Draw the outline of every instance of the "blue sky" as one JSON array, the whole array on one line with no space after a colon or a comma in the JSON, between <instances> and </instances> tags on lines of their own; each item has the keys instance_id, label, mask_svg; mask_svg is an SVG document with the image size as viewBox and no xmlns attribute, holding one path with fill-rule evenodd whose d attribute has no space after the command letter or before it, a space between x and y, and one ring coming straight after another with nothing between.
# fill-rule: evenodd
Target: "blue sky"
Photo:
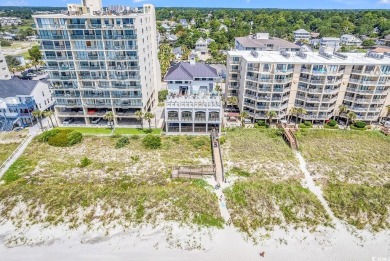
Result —
<instances>
[{"instance_id":1,"label":"blue sky","mask_svg":"<svg viewBox=\"0 0 390 261\"><path fill-rule=\"evenodd\" d=\"M179 0L103 0L103 5L120 4L134 6L139 6L143 3L151 3L159 7L206 7L253 8L282 8L305 9L309 8L320 9L390 9L390 0L310 0ZM14 5L21 6L66 6L67 3L77 3L81 0L4 0L0 0L0 6Z\"/></svg>"}]
</instances>

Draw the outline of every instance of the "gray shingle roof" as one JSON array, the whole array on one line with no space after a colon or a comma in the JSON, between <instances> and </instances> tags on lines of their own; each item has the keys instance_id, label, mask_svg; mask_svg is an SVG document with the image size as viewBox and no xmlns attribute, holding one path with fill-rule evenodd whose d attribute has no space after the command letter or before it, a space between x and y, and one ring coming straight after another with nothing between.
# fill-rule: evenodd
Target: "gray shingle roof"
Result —
<instances>
[{"instance_id":1,"label":"gray shingle roof","mask_svg":"<svg viewBox=\"0 0 390 261\"><path fill-rule=\"evenodd\" d=\"M286 40L274 37L269 39L254 39L250 37L246 36L247 37L237 37L234 39L240 43L240 44L246 48L263 48L267 46L265 45L272 44L277 46L280 48L298 48L300 47L295 44L287 41Z\"/></svg>"},{"instance_id":2,"label":"gray shingle roof","mask_svg":"<svg viewBox=\"0 0 390 261\"><path fill-rule=\"evenodd\" d=\"M16 78L14 78L10 80L0 80L0 98L3 98L14 97L18 95L30 95L39 81L35 80L21 80L15 77Z\"/></svg>"},{"instance_id":3,"label":"gray shingle roof","mask_svg":"<svg viewBox=\"0 0 390 261\"><path fill-rule=\"evenodd\" d=\"M165 81L180 80L194 80L194 78L217 78L218 76L216 69L215 69L208 65L203 63L196 63L192 65L188 62L181 62L171 67L168 71L164 79Z\"/></svg>"}]
</instances>

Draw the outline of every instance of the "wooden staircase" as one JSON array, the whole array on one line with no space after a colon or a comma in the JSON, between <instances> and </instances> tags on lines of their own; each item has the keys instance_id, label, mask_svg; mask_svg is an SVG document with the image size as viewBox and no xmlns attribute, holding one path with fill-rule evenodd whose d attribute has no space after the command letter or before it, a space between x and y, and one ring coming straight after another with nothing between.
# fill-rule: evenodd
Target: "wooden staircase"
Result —
<instances>
[{"instance_id":1,"label":"wooden staircase","mask_svg":"<svg viewBox=\"0 0 390 261\"><path fill-rule=\"evenodd\" d=\"M298 142L294 134L296 130L295 126L292 127L287 125L282 125L283 131L283 137L288 144L290 145L291 149L296 150L299 148Z\"/></svg>"}]
</instances>

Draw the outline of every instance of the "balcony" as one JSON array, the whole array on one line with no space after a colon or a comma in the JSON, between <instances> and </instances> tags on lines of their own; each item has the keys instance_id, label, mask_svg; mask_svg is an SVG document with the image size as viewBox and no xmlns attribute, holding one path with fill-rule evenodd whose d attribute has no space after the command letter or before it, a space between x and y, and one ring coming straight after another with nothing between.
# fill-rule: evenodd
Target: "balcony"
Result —
<instances>
[{"instance_id":1,"label":"balcony","mask_svg":"<svg viewBox=\"0 0 390 261\"><path fill-rule=\"evenodd\" d=\"M68 36L60 35L40 35L39 38L41 40L65 40L63 39L67 40L68 38Z\"/></svg>"},{"instance_id":2,"label":"balcony","mask_svg":"<svg viewBox=\"0 0 390 261\"><path fill-rule=\"evenodd\" d=\"M106 39L118 40L123 39L137 39L137 36L135 35L103 35L103 38Z\"/></svg>"},{"instance_id":3,"label":"balcony","mask_svg":"<svg viewBox=\"0 0 390 261\"><path fill-rule=\"evenodd\" d=\"M111 70L116 70L114 71L121 70L128 70L135 71L140 69L140 67L138 66L109 66L108 69Z\"/></svg>"},{"instance_id":4,"label":"balcony","mask_svg":"<svg viewBox=\"0 0 390 261\"><path fill-rule=\"evenodd\" d=\"M86 28L85 24L68 24L67 27L69 29L86 29Z\"/></svg>"},{"instance_id":5,"label":"balcony","mask_svg":"<svg viewBox=\"0 0 390 261\"><path fill-rule=\"evenodd\" d=\"M137 56L133 56L117 55L109 55L107 58L107 60L130 60L134 61L138 60L139 57Z\"/></svg>"},{"instance_id":6,"label":"balcony","mask_svg":"<svg viewBox=\"0 0 390 261\"><path fill-rule=\"evenodd\" d=\"M288 78L284 79L275 79L274 82L277 83L284 83L282 84L286 83L290 83L291 82L291 78Z\"/></svg>"},{"instance_id":7,"label":"balcony","mask_svg":"<svg viewBox=\"0 0 390 261\"><path fill-rule=\"evenodd\" d=\"M271 88L258 88L258 91L261 92L270 92L271 90Z\"/></svg>"},{"instance_id":8,"label":"balcony","mask_svg":"<svg viewBox=\"0 0 390 261\"><path fill-rule=\"evenodd\" d=\"M349 92L355 92L359 93L372 94L374 93L374 90L362 89L350 87L348 87L347 90Z\"/></svg>"},{"instance_id":9,"label":"balcony","mask_svg":"<svg viewBox=\"0 0 390 261\"><path fill-rule=\"evenodd\" d=\"M104 70L107 69L103 66L101 67L99 66L80 66L79 68L82 70Z\"/></svg>"},{"instance_id":10,"label":"balcony","mask_svg":"<svg viewBox=\"0 0 390 261\"><path fill-rule=\"evenodd\" d=\"M310 82L311 84L320 85L325 83L325 80L311 80Z\"/></svg>"},{"instance_id":11,"label":"balcony","mask_svg":"<svg viewBox=\"0 0 390 261\"><path fill-rule=\"evenodd\" d=\"M105 49L108 50L116 50L120 51L125 50L137 50L138 46L136 45L122 45L118 46L106 45Z\"/></svg>"},{"instance_id":12,"label":"balcony","mask_svg":"<svg viewBox=\"0 0 390 261\"><path fill-rule=\"evenodd\" d=\"M167 121L179 121L179 117L167 117Z\"/></svg>"}]
</instances>

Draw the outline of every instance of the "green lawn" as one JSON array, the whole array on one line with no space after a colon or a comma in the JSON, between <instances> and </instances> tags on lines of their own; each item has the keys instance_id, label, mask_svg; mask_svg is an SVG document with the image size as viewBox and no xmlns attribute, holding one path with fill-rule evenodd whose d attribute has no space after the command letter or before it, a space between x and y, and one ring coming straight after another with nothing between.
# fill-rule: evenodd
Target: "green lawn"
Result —
<instances>
[{"instance_id":1,"label":"green lawn","mask_svg":"<svg viewBox=\"0 0 390 261\"><path fill-rule=\"evenodd\" d=\"M109 128L103 127L105 128L99 128L81 127L59 127L59 129L69 129L77 131L83 134L92 135L107 134L111 134L112 130Z\"/></svg>"},{"instance_id":2,"label":"green lawn","mask_svg":"<svg viewBox=\"0 0 390 261\"><path fill-rule=\"evenodd\" d=\"M161 129L153 129L150 131L149 129L131 128L117 128L114 130L114 134L126 135L127 134L131 135L135 135L152 134L157 135L161 134Z\"/></svg>"}]
</instances>

